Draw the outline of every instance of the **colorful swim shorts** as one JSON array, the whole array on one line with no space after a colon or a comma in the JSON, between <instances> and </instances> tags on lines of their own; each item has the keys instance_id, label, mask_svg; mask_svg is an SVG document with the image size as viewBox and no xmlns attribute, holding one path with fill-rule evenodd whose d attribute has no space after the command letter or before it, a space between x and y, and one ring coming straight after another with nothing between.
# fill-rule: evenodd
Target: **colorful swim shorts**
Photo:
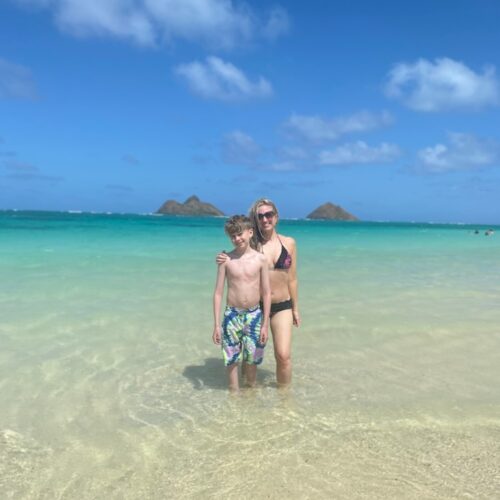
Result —
<instances>
[{"instance_id":1,"label":"colorful swim shorts","mask_svg":"<svg viewBox=\"0 0 500 500\"><path fill-rule=\"evenodd\" d=\"M222 349L225 366L229 366L240 361L242 358L245 363L258 365L263 362L264 349L265 345L259 342L262 313L259 304L255 307L248 309L227 306L224 313L222 343Z\"/></svg>"}]
</instances>

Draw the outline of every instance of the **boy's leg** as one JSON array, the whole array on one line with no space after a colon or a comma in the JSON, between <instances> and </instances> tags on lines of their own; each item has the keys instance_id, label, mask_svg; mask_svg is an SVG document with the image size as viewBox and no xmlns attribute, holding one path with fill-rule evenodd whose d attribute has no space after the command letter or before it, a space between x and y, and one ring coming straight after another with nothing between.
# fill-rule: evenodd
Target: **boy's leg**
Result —
<instances>
[{"instance_id":1,"label":"boy's leg","mask_svg":"<svg viewBox=\"0 0 500 500\"><path fill-rule=\"evenodd\" d=\"M248 380L247 371L248 369L252 369L251 367L245 358L246 357L243 357L243 361L241 365L241 376L242 384L247 386L250 385L250 384Z\"/></svg>"},{"instance_id":2,"label":"boy's leg","mask_svg":"<svg viewBox=\"0 0 500 500\"><path fill-rule=\"evenodd\" d=\"M256 384L257 365L261 363L263 359L265 345L260 343L259 339L260 335L260 329L262 317L262 312L260 308L248 313L246 319L247 327L248 329L243 336L242 340L243 348L243 372L247 386L254 387Z\"/></svg>"},{"instance_id":3,"label":"boy's leg","mask_svg":"<svg viewBox=\"0 0 500 500\"><path fill-rule=\"evenodd\" d=\"M240 337L240 333L241 329L239 317L233 308L227 306L224 315L222 342L221 340L224 361L228 378L228 383L230 391L239 391L238 370L238 363L241 358L242 345Z\"/></svg>"},{"instance_id":4,"label":"boy's leg","mask_svg":"<svg viewBox=\"0 0 500 500\"><path fill-rule=\"evenodd\" d=\"M238 370L238 365L239 364L235 363L227 367L227 371L228 381L229 390L235 392L239 391Z\"/></svg>"},{"instance_id":5,"label":"boy's leg","mask_svg":"<svg viewBox=\"0 0 500 500\"><path fill-rule=\"evenodd\" d=\"M254 387L256 383L256 381L257 365L253 364L244 363L245 370L244 372L246 385L250 387Z\"/></svg>"}]
</instances>

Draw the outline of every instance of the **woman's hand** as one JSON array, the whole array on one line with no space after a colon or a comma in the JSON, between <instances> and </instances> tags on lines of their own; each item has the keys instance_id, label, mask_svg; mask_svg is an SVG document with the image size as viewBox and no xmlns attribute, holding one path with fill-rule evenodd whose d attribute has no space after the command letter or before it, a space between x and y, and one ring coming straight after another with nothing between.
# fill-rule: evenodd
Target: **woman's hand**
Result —
<instances>
[{"instance_id":1,"label":"woman's hand","mask_svg":"<svg viewBox=\"0 0 500 500\"><path fill-rule=\"evenodd\" d=\"M292 310L293 322L294 326L299 327L301 323L301 320L300 315L298 310L294 309Z\"/></svg>"},{"instance_id":2,"label":"woman's hand","mask_svg":"<svg viewBox=\"0 0 500 500\"><path fill-rule=\"evenodd\" d=\"M231 259L230 258L227 254L226 254L224 250L221 253L217 254L216 259L216 263L218 264L222 264Z\"/></svg>"}]
</instances>

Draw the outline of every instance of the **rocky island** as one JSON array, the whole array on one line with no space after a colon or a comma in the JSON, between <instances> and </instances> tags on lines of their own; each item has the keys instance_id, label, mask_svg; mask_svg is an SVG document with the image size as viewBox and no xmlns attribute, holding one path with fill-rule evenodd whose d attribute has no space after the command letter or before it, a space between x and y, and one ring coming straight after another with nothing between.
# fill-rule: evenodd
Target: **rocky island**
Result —
<instances>
[{"instance_id":1,"label":"rocky island","mask_svg":"<svg viewBox=\"0 0 500 500\"><path fill-rule=\"evenodd\" d=\"M155 212L159 214L178 215L203 216L222 216L225 214L210 203L202 202L197 196L193 195L187 199L184 203L180 203L174 200L168 200Z\"/></svg>"},{"instance_id":2,"label":"rocky island","mask_svg":"<svg viewBox=\"0 0 500 500\"><path fill-rule=\"evenodd\" d=\"M359 220L356 216L352 215L341 207L330 202L327 202L317 208L306 217L309 219L327 219L332 220L351 221L355 221Z\"/></svg>"}]
</instances>

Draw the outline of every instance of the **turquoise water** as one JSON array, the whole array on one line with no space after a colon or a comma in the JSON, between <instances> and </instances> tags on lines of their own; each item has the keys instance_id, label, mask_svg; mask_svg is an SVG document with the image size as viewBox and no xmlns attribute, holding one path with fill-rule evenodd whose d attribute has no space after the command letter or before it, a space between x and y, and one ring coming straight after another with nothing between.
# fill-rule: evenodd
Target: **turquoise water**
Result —
<instances>
[{"instance_id":1,"label":"turquoise water","mask_svg":"<svg viewBox=\"0 0 500 500\"><path fill-rule=\"evenodd\" d=\"M6 498L286 498L494 498L500 489L500 402L498 353L500 349L500 227L490 237L483 234L488 227L450 225L281 221L280 231L297 239L302 327L294 332L294 383L287 395L276 390L271 345L259 375L259 387L236 398L228 396L219 352L211 343L211 298L215 276L214 254L230 246L222 230L224 219L0 211L0 488Z\"/></svg>"}]
</instances>

